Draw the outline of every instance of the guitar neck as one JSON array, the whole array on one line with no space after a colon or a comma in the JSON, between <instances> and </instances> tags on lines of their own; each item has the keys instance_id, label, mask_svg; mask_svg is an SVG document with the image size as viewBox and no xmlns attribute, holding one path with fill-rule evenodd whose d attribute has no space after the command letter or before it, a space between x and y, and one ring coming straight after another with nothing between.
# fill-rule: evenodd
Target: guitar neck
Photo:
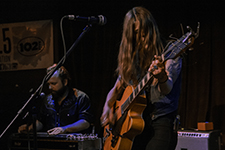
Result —
<instances>
[{"instance_id":1,"label":"guitar neck","mask_svg":"<svg viewBox=\"0 0 225 150\"><path fill-rule=\"evenodd\" d=\"M151 80L152 76L150 72L147 72L147 73L139 83L133 91L132 93L122 105L121 108L121 112L123 113L127 110L128 110L130 105L135 99L136 98L138 97L143 90L144 89L145 89L148 84Z\"/></svg>"}]
</instances>

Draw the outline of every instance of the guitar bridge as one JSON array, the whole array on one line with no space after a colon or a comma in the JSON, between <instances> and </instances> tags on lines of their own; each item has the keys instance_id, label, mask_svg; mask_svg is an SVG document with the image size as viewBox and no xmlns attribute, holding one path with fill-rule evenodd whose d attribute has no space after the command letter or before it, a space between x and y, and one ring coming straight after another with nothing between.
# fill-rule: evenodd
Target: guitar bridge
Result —
<instances>
[{"instance_id":1,"label":"guitar bridge","mask_svg":"<svg viewBox=\"0 0 225 150\"><path fill-rule=\"evenodd\" d=\"M113 136L111 142L111 146L114 147L116 146L118 140L118 136ZM121 135L120 134L120 136L121 136Z\"/></svg>"},{"instance_id":2,"label":"guitar bridge","mask_svg":"<svg viewBox=\"0 0 225 150\"><path fill-rule=\"evenodd\" d=\"M107 136L103 137L103 144L104 144L106 140L110 135L110 131L106 128L105 130L107 134L105 135Z\"/></svg>"}]
</instances>

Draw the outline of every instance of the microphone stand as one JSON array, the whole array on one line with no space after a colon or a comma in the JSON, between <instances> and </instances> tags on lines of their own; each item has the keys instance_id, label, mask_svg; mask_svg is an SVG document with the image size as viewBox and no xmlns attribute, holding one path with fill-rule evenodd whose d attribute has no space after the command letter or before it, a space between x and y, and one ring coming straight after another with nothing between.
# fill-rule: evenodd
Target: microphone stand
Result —
<instances>
[{"instance_id":1,"label":"microphone stand","mask_svg":"<svg viewBox=\"0 0 225 150\"><path fill-rule=\"evenodd\" d=\"M43 82L31 96L24 105L17 113L17 114L13 119L2 133L0 136L0 140L5 133L18 117L22 112L24 109L29 103L32 99L36 98L40 95L43 85L49 80L56 70L60 68L64 62L65 58L68 57L77 45L79 42L90 29L92 26L92 24L88 24L83 30L83 32L81 33L77 39L66 53L66 55L57 63L56 67L45 76ZM37 150L37 144L36 127L36 115L33 119L33 124L34 138L34 150Z\"/></svg>"}]
</instances>

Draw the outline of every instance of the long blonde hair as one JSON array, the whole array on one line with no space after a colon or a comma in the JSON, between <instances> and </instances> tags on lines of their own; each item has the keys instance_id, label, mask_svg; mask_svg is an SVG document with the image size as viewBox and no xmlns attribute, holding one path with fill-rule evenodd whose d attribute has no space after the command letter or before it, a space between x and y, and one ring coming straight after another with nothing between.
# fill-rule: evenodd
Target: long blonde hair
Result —
<instances>
[{"instance_id":1,"label":"long blonde hair","mask_svg":"<svg viewBox=\"0 0 225 150\"><path fill-rule=\"evenodd\" d=\"M134 7L133 9L129 10L125 16L124 20L123 27L122 39L120 45L118 57L118 63L117 72L127 84L132 81L134 85L137 84L140 77L144 76L151 63L152 59L154 55L159 55L162 53L163 47L160 37L160 33L159 32L158 27L153 17L150 12L146 9L142 7ZM135 28L138 21L139 26L136 31Z\"/></svg>"}]
</instances>

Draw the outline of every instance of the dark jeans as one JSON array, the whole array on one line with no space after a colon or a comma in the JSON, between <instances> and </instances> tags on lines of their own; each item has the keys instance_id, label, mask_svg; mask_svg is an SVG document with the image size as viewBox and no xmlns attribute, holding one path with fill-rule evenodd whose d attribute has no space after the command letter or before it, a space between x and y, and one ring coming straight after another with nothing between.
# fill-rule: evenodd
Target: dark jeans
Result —
<instances>
[{"instance_id":1,"label":"dark jeans","mask_svg":"<svg viewBox=\"0 0 225 150\"><path fill-rule=\"evenodd\" d=\"M173 150L176 148L177 140L177 132L173 130L173 124L175 117L175 113L172 113L165 116L161 117L160 117L152 121L150 120L151 121L146 120L145 123L146 121L145 127L143 131L140 135L136 136L134 140L132 150Z\"/></svg>"}]
</instances>

